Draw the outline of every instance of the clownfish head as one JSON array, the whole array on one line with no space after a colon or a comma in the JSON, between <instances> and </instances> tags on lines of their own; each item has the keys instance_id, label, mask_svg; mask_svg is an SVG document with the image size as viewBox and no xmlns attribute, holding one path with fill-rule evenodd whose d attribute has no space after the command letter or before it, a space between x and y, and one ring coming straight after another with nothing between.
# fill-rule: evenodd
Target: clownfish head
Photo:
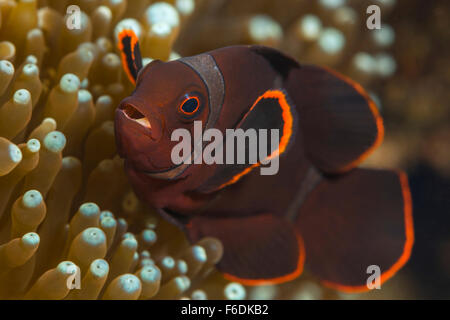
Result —
<instances>
[{"instance_id":1,"label":"clownfish head","mask_svg":"<svg viewBox=\"0 0 450 320\"><path fill-rule=\"evenodd\" d=\"M208 103L208 92L201 78L188 66L178 61L164 62L155 60L140 70L136 79L136 88L133 93L122 101L116 111L115 121L116 131L116 138L120 155L130 162L132 166L139 170L149 173L161 173L173 169L178 165L171 160L171 151L177 143L171 139L174 130L182 128L190 132L191 136L194 136L194 121L206 122L209 114Z\"/></svg>"}]
</instances>

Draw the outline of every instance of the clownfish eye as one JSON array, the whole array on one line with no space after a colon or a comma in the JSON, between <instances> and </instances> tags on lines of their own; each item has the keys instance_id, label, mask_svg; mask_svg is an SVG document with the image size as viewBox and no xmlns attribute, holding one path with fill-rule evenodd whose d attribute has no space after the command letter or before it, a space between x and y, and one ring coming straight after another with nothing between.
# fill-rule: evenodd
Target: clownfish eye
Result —
<instances>
[{"instance_id":1,"label":"clownfish eye","mask_svg":"<svg viewBox=\"0 0 450 320\"><path fill-rule=\"evenodd\" d=\"M200 101L198 97L194 96L186 95L184 100L181 103L179 107L179 112L183 115L189 117L194 115L199 110L200 106Z\"/></svg>"}]
</instances>

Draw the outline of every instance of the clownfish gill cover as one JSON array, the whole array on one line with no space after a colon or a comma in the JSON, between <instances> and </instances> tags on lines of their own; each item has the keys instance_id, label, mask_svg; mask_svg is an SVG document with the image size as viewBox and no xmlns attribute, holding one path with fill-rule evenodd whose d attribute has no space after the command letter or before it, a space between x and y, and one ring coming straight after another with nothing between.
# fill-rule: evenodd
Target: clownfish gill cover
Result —
<instances>
[{"instance_id":1,"label":"clownfish gill cover","mask_svg":"<svg viewBox=\"0 0 450 320\"><path fill-rule=\"evenodd\" d=\"M450 298L449 252L450 128L448 48L448 1L438 0L431 4L415 1L287 0L88 0L0 0L0 299L54 300L245 299L266 300L325 299L391 299ZM186 313L201 312L189 305Z\"/></svg>"}]
</instances>

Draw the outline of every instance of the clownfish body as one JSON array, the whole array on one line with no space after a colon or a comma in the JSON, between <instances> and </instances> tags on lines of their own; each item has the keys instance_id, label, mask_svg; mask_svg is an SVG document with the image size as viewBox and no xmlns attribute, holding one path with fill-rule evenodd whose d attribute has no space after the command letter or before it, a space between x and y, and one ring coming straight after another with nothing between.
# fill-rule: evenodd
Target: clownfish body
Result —
<instances>
[{"instance_id":1,"label":"clownfish body","mask_svg":"<svg viewBox=\"0 0 450 320\"><path fill-rule=\"evenodd\" d=\"M413 242L412 209L407 177L403 172L355 168L381 143L383 135L382 120L373 102L359 85L330 70L314 66L301 65L291 58L273 49L259 46L233 46L170 62L154 61L142 68L137 39L128 29L119 36L125 69L137 87L131 96L123 100L116 112L116 135L119 152L125 160L127 173L137 194L166 218L183 229L190 241L195 242L206 236L219 238L224 246L224 256L217 266L228 278L249 285L286 282L299 276L305 267L326 285L345 291L367 291L368 266L380 266L382 283L393 275L409 260ZM173 163L171 156L177 142L171 139L174 130L181 128L193 136L198 120L203 124L202 130L215 129L223 134L221 145L226 145L227 129L279 130L275 149L272 144L268 158L277 159L279 169L276 174L262 175L259 167L265 167L263 163ZM192 141L193 148L198 142L202 151L208 146L205 142ZM247 146L243 152L248 156L251 149Z\"/></svg>"}]
</instances>

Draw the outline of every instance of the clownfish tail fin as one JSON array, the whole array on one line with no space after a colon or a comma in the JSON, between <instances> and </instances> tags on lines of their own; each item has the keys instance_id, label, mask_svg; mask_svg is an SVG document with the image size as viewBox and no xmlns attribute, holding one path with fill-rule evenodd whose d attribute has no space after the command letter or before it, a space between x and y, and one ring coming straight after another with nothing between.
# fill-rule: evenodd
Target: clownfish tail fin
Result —
<instances>
[{"instance_id":1,"label":"clownfish tail fin","mask_svg":"<svg viewBox=\"0 0 450 320\"><path fill-rule=\"evenodd\" d=\"M381 285L402 268L410 256L414 240L411 197L406 173L387 170L355 169L346 174L324 179L310 192L299 209L295 223L298 231L303 237L306 254L305 268L329 287L346 292L361 292L369 290L368 281L375 280ZM372 272L378 268L378 275Z\"/></svg>"},{"instance_id":2,"label":"clownfish tail fin","mask_svg":"<svg viewBox=\"0 0 450 320\"><path fill-rule=\"evenodd\" d=\"M139 72L143 67L141 53L140 54L139 42L137 37L133 30L129 29L124 29L119 33L118 38L118 47L121 53L123 67L131 82L134 84L136 83L137 76Z\"/></svg>"}]
</instances>

